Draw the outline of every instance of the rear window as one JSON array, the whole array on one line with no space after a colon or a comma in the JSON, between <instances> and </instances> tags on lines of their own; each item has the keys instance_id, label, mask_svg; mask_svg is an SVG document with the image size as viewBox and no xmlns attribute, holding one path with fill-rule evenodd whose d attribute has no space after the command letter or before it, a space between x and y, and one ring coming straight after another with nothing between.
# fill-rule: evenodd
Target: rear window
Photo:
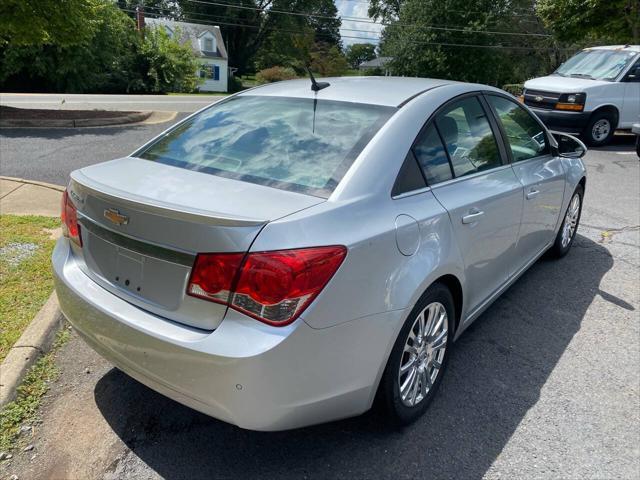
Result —
<instances>
[{"instance_id":1,"label":"rear window","mask_svg":"<svg viewBox=\"0 0 640 480\"><path fill-rule=\"evenodd\" d=\"M314 195L326 198L335 188L351 164L373 136L394 112L395 108L372 105L322 100L261 96L237 96L217 103L179 125L149 146L135 153L137 157L179 167L272 187Z\"/></svg>"}]
</instances>

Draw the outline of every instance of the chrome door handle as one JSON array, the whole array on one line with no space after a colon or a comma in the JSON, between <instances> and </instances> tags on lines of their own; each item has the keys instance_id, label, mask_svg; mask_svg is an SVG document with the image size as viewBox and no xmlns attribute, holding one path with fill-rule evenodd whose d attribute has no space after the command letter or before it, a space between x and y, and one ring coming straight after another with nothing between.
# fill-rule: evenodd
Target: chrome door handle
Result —
<instances>
[{"instance_id":1,"label":"chrome door handle","mask_svg":"<svg viewBox=\"0 0 640 480\"><path fill-rule=\"evenodd\" d=\"M526 197L529 201L530 200L534 198L539 195L540 191L535 189L531 189L526 195Z\"/></svg>"},{"instance_id":2,"label":"chrome door handle","mask_svg":"<svg viewBox=\"0 0 640 480\"><path fill-rule=\"evenodd\" d=\"M480 219L484 214L484 211L474 210L468 214L462 217L462 223L465 224L469 224L474 223Z\"/></svg>"}]
</instances>

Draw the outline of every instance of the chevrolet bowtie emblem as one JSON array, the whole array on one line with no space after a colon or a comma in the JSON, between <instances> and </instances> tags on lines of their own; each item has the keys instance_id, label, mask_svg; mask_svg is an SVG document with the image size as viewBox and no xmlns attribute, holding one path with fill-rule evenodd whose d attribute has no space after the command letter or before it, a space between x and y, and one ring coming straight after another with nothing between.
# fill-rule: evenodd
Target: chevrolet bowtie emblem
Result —
<instances>
[{"instance_id":1,"label":"chevrolet bowtie emblem","mask_svg":"<svg viewBox=\"0 0 640 480\"><path fill-rule=\"evenodd\" d=\"M126 225L129 221L129 217L125 215L120 214L120 212L116 209L111 208L104 210L104 217L111 221L113 223L117 225Z\"/></svg>"},{"instance_id":2,"label":"chevrolet bowtie emblem","mask_svg":"<svg viewBox=\"0 0 640 480\"><path fill-rule=\"evenodd\" d=\"M542 102L544 98L541 96L536 96L535 99L536 102Z\"/></svg>"}]
</instances>

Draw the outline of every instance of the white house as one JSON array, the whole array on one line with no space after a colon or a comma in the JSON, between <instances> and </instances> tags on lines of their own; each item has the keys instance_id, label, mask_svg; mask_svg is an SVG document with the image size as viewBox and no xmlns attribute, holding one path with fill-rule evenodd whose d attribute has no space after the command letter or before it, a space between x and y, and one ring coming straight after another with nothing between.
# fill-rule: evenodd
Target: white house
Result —
<instances>
[{"instance_id":1,"label":"white house","mask_svg":"<svg viewBox=\"0 0 640 480\"><path fill-rule=\"evenodd\" d=\"M200 59L200 67L197 73L203 81L199 86L200 91L227 92L228 74L228 55L218 26L182 22L153 18L144 18L144 24L149 27L162 27L171 36L180 35L181 40L190 42L195 53Z\"/></svg>"}]
</instances>

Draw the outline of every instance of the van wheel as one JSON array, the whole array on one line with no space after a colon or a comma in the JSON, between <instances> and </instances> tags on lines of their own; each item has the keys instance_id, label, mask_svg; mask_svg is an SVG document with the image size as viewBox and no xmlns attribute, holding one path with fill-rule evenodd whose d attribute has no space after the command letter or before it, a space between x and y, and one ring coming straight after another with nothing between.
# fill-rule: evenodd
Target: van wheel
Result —
<instances>
[{"instance_id":1,"label":"van wheel","mask_svg":"<svg viewBox=\"0 0 640 480\"><path fill-rule=\"evenodd\" d=\"M413 422L425 412L437 391L446 368L455 326L454 305L451 293L443 284L435 283L422 296L405 322L395 343L382 378L379 392L384 400L388 414L395 423L405 425Z\"/></svg>"},{"instance_id":2,"label":"van wheel","mask_svg":"<svg viewBox=\"0 0 640 480\"><path fill-rule=\"evenodd\" d=\"M612 140L615 130L615 117L611 113L605 112L596 112L591 117L583 132L583 136L587 144L595 147L607 145Z\"/></svg>"}]
</instances>

